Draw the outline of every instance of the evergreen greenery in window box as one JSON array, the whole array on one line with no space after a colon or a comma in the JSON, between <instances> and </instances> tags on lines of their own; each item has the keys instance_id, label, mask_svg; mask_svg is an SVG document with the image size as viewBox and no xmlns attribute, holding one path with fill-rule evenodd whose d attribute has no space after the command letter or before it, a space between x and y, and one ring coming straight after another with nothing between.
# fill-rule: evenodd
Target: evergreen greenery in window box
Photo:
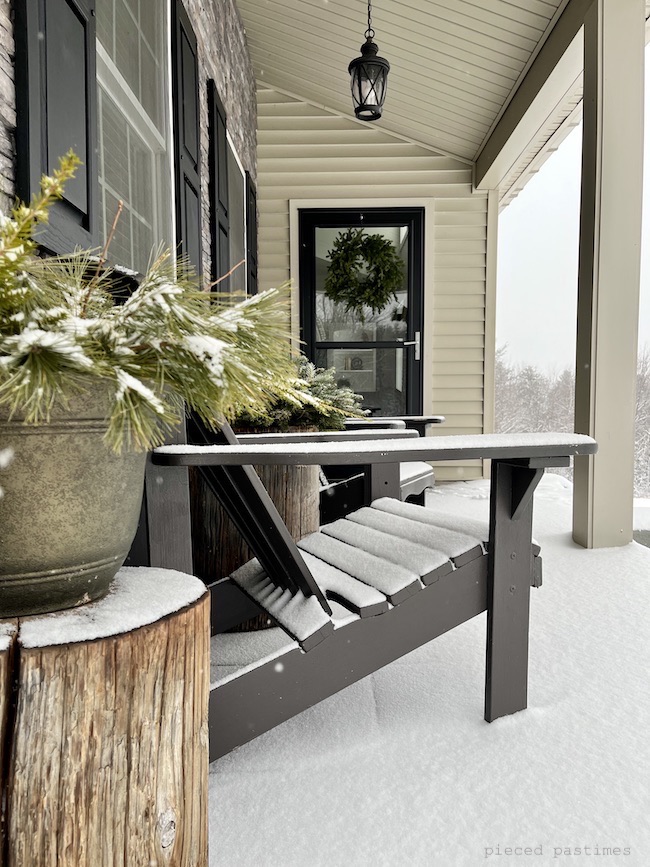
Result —
<instances>
[{"instance_id":1,"label":"evergreen greenery in window box","mask_svg":"<svg viewBox=\"0 0 650 867\"><path fill-rule=\"evenodd\" d=\"M136 528L141 502L146 450L163 441L164 435L180 421L186 404L213 428L236 407L264 405L280 392L299 401L301 393L289 381L293 369L288 347L287 293L273 290L236 304L220 302L198 289L188 273L176 273L170 253L158 254L136 290L123 304L115 304L110 291L111 270L87 250L64 257L39 259L32 230L47 219L48 209L73 174L78 160L69 153L52 177L43 177L41 192L29 205L19 203L8 216L0 217L0 447L5 465L11 452L13 460L3 471L0 528L0 617L66 608L102 597L127 554Z\"/></svg>"},{"instance_id":2,"label":"evergreen greenery in window box","mask_svg":"<svg viewBox=\"0 0 650 867\"><path fill-rule=\"evenodd\" d=\"M328 254L330 262L324 288L326 296L336 303L345 304L345 311L355 313L364 321L364 308L368 307L375 314L379 312L392 300L396 300L398 291L403 287L404 265L397 251L389 239L379 234L366 235L362 228L349 228L344 232L340 232Z\"/></svg>"},{"instance_id":3,"label":"evergreen greenery in window box","mask_svg":"<svg viewBox=\"0 0 650 867\"><path fill-rule=\"evenodd\" d=\"M335 369L318 368L302 355L295 358L295 369L287 384L287 394L276 398L270 402L256 406L249 406L240 410L233 421L233 427L240 432L284 432L292 430L342 430L347 417L361 417L365 414L361 408L363 397L355 393L348 387L337 386Z\"/></svg>"}]
</instances>

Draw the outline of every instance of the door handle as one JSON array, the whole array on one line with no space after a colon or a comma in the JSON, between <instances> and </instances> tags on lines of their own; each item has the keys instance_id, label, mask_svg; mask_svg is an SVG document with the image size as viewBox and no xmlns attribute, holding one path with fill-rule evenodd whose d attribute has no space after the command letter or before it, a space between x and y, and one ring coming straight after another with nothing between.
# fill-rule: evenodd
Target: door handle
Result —
<instances>
[{"instance_id":1,"label":"door handle","mask_svg":"<svg viewBox=\"0 0 650 867\"><path fill-rule=\"evenodd\" d=\"M401 341L403 346L415 346L414 357L415 361L420 361L421 355L421 332L416 330L415 335L415 339L410 341Z\"/></svg>"}]
</instances>

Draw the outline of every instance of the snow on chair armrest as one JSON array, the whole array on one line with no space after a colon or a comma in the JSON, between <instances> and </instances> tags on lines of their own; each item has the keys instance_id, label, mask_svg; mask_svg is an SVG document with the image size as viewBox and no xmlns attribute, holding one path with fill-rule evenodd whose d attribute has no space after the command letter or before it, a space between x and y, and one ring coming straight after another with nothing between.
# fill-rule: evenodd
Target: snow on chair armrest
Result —
<instances>
[{"instance_id":1,"label":"snow on chair armrest","mask_svg":"<svg viewBox=\"0 0 650 867\"><path fill-rule=\"evenodd\" d=\"M552 466L554 459L562 460L574 455L592 454L597 451L596 441L589 436L566 433L536 433L532 434L486 434L399 439L371 440L340 442L319 442L254 445L217 445L213 446L167 445L154 450L153 463L169 465L239 465L262 464L307 465L389 463L418 460L440 461L475 459L542 461L542 466Z\"/></svg>"}]
</instances>

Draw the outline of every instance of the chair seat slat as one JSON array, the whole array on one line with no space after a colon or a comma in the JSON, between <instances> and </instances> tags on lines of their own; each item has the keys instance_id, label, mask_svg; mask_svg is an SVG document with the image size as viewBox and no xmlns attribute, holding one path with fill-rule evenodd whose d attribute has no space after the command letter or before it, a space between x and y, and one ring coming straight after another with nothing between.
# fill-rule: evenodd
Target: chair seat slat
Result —
<instances>
[{"instance_id":1,"label":"chair seat slat","mask_svg":"<svg viewBox=\"0 0 650 867\"><path fill-rule=\"evenodd\" d=\"M396 537L397 536L353 520L342 519L321 527L321 532L369 553L416 573L420 578L449 562L449 557L435 548L410 540Z\"/></svg>"},{"instance_id":2,"label":"chair seat slat","mask_svg":"<svg viewBox=\"0 0 650 867\"><path fill-rule=\"evenodd\" d=\"M398 604L423 587L417 573L395 564L322 533L313 533L301 540L298 544L299 548L310 553L332 565L347 572L359 580L376 588L386 595L391 604Z\"/></svg>"},{"instance_id":3,"label":"chair seat slat","mask_svg":"<svg viewBox=\"0 0 650 867\"><path fill-rule=\"evenodd\" d=\"M385 595L375 588L362 582L345 572L321 560L306 551L302 551L305 561L312 574L327 598L338 602L361 617L374 616L388 610L389 605Z\"/></svg>"},{"instance_id":4,"label":"chair seat slat","mask_svg":"<svg viewBox=\"0 0 650 867\"><path fill-rule=\"evenodd\" d=\"M379 508L365 507L354 512L348 516L349 520L375 529L399 539L404 539L425 547L437 550L443 555L454 561L471 550L482 547L480 537L456 531L439 524L425 524L421 521L387 512ZM414 507L422 510L421 506Z\"/></svg>"},{"instance_id":5,"label":"chair seat slat","mask_svg":"<svg viewBox=\"0 0 650 867\"><path fill-rule=\"evenodd\" d=\"M402 502L388 497L382 497L373 501L371 508L391 515L408 519L430 527L444 529L456 534L461 542L460 548L463 549L462 539L469 537L473 546L476 542L486 543L489 537L489 522L465 516L461 517L444 512L436 508L435 497L428 501L426 509L414 504ZM448 536L449 541L454 537Z\"/></svg>"}]
</instances>

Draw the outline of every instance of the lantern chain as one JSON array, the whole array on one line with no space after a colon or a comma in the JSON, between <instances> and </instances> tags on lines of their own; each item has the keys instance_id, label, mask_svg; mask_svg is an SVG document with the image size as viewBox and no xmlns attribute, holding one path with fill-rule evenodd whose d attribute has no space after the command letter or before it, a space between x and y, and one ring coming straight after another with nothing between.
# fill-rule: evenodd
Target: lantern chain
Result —
<instances>
[{"instance_id":1,"label":"lantern chain","mask_svg":"<svg viewBox=\"0 0 650 867\"><path fill-rule=\"evenodd\" d=\"M371 18L372 13L371 0L368 0L368 27L364 35L368 39L373 39L375 35L375 31L372 27L372 16Z\"/></svg>"}]
</instances>

